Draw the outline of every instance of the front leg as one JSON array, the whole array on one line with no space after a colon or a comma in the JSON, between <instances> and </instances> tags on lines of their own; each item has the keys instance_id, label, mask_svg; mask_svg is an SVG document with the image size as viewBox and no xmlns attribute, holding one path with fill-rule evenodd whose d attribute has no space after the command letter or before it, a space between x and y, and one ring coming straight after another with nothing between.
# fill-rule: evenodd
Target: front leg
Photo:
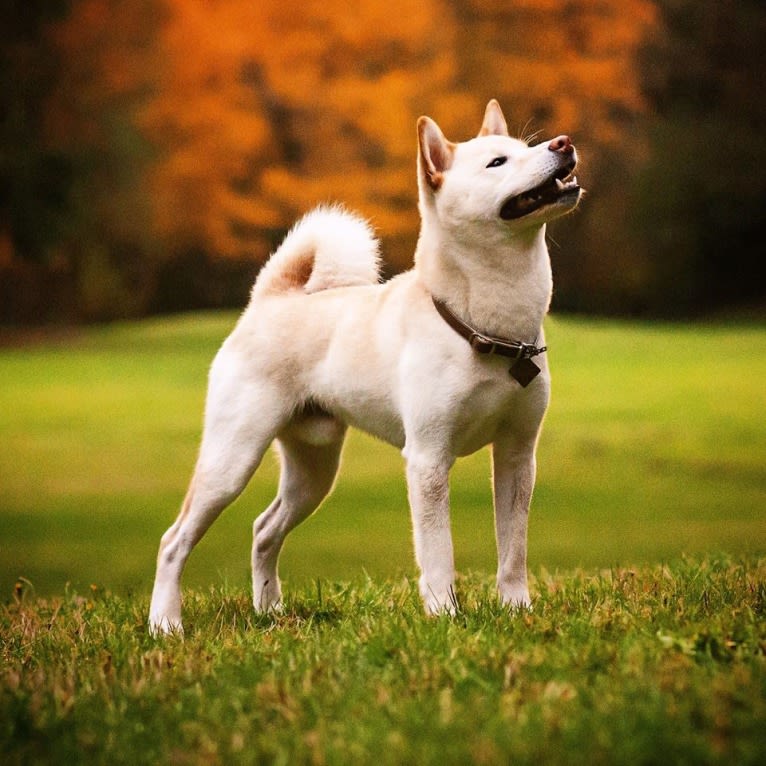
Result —
<instances>
[{"instance_id":1,"label":"front leg","mask_svg":"<svg viewBox=\"0 0 766 766\"><path fill-rule=\"evenodd\" d=\"M426 611L431 615L443 612L454 613L456 606L454 587L454 563L449 514L449 473L453 460L431 455L415 447L407 446L404 451L407 464L408 495L412 518L416 559L421 573L419 587Z\"/></svg>"},{"instance_id":2,"label":"front leg","mask_svg":"<svg viewBox=\"0 0 766 766\"><path fill-rule=\"evenodd\" d=\"M530 604L527 576L527 530L528 514L536 475L535 440L525 443L500 439L493 444L493 483L496 533L498 556L497 587L502 603L513 606L526 607Z\"/></svg>"}]
</instances>

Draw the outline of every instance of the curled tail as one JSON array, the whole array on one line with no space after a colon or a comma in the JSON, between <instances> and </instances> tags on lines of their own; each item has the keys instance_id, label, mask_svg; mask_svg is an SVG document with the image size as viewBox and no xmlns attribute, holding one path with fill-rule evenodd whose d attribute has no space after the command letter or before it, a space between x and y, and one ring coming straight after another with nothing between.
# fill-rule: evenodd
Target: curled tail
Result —
<instances>
[{"instance_id":1,"label":"curled tail","mask_svg":"<svg viewBox=\"0 0 766 766\"><path fill-rule=\"evenodd\" d=\"M253 289L253 295L270 294L298 290L310 293L337 287L378 283L379 279L379 246L370 226L361 218L337 206L322 206L308 213L291 229L280 246L261 269Z\"/></svg>"}]
</instances>

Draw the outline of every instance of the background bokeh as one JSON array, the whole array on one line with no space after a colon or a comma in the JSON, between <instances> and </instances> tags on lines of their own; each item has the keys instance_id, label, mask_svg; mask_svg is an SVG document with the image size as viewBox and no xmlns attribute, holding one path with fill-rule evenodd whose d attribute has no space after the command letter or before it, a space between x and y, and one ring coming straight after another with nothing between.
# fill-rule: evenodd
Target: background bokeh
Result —
<instances>
[{"instance_id":1,"label":"background bokeh","mask_svg":"<svg viewBox=\"0 0 766 766\"><path fill-rule=\"evenodd\" d=\"M5 0L0 25L0 323L99 320L194 308L242 305L259 266L297 216L321 201L340 201L370 217L382 238L388 274L409 266L416 239L415 120L426 112L456 141L475 135L487 99L499 98L513 134L539 140L565 132L573 136L583 159L579 178L588 191L587 209L551 229L557 310L640 316L688 317L727 310L759 312L765 303L758 239L763 220L765 182L760 134L766 121L762 52L766 43L766 6L759 0L379 0L299 0Z\"/></svg>"}]
</instances>

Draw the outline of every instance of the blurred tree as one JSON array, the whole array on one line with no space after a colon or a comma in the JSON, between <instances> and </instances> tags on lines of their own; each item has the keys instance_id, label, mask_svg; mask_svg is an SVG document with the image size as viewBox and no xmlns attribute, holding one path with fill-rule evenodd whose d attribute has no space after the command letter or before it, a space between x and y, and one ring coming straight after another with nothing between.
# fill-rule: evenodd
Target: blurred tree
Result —
<instances>
[{"instance_id":1,"label":"blurred tree","mask_svg":"<svg viewBox=\"0 0 766 766\"><path fill-rule=\"evenodd\" d=\"M154 224L166 248L174 252L197 248L221 255L238 257L253 243L260 255L262 232L283 224L267 199L258 194L251 178L253 169L276 155L268 107L254 83L258 71L248 63L263 45L264 4L239 1L213 3L202 0L162 0L166 12L157 37L163 64L157 69L156 91L140 112L139 123L158 153L150 175L150 194L154 207Z\"/></svg>"},{"instance_id":2,"label":"blurred tree","mask_svg":"<svg viewBox=\"0 0 766 766\"><path fill-rule=\"evenodd\" d=\"M41 30L47 22L63 14L67 3L41 0L4 0L1 7L0 24L0 238L5 261L14 256L37 262L46 260L48 246L59 236L69 177L66 158L54 148L47 147L43 136L45 116L45 100L58 65L57 55L41 40Z\"/></svg>"},{"instance_id":3,"label":"blurred tree","mask_svg":"<svg viewBox=\"0 0 766 766\"><path fill-rule=\"evenodd\" d=\"M46 140L64 154L73 172L68 210L68 227L56 250L71 263L76 279L77 310L81 317L92 319L143 314L151 303L158 266L151 221L152 201L145 188L145 177L153 153L134 122L138 108L155 91L154 74L160 66L153 43L158 12L157 0L76 0L67 18L46 33L61 59L46 106Z\"/></svg>"},{"instance_id":4,"label":"blurred tree","mask_svg":"<svg viewBox=\"0 0 766 766\"><path fill-rule=\"evenodd\" d=\"M454 25L439 0L362 0L350 7L335 0L264 0L256 4L246 0L213 4L199 0L166 0L170 14L161 34L164 60L157 97L142 111L142 123L162 154L152 174L159 228L171 241L186 237L219 255L264 257L295 218L321 200L340 201L370 217L396 252L396 240L408 237L408 254L398 256L400 268L410 260L417 225L414 165L414 120L421 110L444 103L464 117L473 101L456 95Z\"/></svg>"},{"instance_id":5,"label":"blurred tree","mask_svg":"<svg viewBox=\"0 0 766 766\"><path fill-rule=\"evenodd\" d=\"M645 50L643 60L646 94L654 109L647 131L652 150L651 158L636 179L634 189L637 228L654 265L648 283L651 299L647 307L654 314L685 315L710 311L744 302L764 309L766 285L762 275L762 225L766 217L766 180L758 156L758 141L766 121L766 80L760 75L766 40L766 6L759 0L709 0L703 3L686 0L661 0L664 34Z\"/></svg>"},{"instance_id":6,"label":"blurred tree","mask_svg":"<svg viewBox=\"0 0 766 766\"><path fill-rule=\"evenodd\" d=\"M763 84L756 76L766 13L755 0L692 3L688 0L511 0L362 0L350 7L339 0L6 0L8 23L0 26L0 269L9 274L23 261L43 305L46 293L69 294L79 316L94 318L244 302L254 272L295 218L320 201L340 201L369 217L384 239L384 253L392 271L409 266L417 235L414 119L423 112L432 115L454 141L474 135L487 99L499 98L514 133L541 140L563 132L572 134L583 158L580 178L590 192L585 211L551 227L557 309L625 313L683 313L744 298L761 299L755 230L763 215L763 183L752 158L752 140L764 118ZM29 293L0 278L0 317L19 315L8 298ZM50 286L44 276L65 274L64 284Z\"/></svg>"},{"instance_id":7,"label":"blurred tree","mask_svg":"<svg viewBox=\"0 0 766 766\"><path fill-rule=\"evenodd\" d=\"M65 263L55 256L55 249L67 226L67 214L72 168L66 155L45 140L45 104L59 64L58 56L44 38L46 24L63 16L69 4L61 0L4 0L0 6L0 322L11 319L42 320L70 313L70 302L63 297L70 293L71 277Z\"/></svg>"},{"instance_id":8,"label":"blurred tree","mask_svg":"<svg viewBox=\"0 0 766 766\"><path fill-rule=\"evenodd\" d=\"M458 47L462 81L472 90L479 90L483 100L490 96L497 96L515 122L508 124L521 134L530 134L542 129L546 134L568 132L592 144L615 144L622 141L625 126L645 109L635 55L656 23L655 3L650 0L624 0L620 4L600 0L512 0L455 0L458 17Z\"/></svg>"}]
</instances>

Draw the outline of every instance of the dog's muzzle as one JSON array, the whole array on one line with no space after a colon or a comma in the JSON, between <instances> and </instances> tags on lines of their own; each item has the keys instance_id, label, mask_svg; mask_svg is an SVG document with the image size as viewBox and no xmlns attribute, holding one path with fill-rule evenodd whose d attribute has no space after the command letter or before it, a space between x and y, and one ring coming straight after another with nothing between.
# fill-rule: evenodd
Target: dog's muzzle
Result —
<instances>
[{"instance_id":1,"label":"dog's muzzle","mask_svg":"<svg viewBox=\"0 0 766 766\"><path fill-rule=\"evenodd\" d=\"M546 206L561 203L575 205L579 199L581 189L573 173L577 163L576 151L568 136L562 135L552 140L547 148L561 157L563 161L561 166L542 184L506 200L501 207L500 216L503 220L515 220L530 214Z\"/></svg>"}]
</instances>

